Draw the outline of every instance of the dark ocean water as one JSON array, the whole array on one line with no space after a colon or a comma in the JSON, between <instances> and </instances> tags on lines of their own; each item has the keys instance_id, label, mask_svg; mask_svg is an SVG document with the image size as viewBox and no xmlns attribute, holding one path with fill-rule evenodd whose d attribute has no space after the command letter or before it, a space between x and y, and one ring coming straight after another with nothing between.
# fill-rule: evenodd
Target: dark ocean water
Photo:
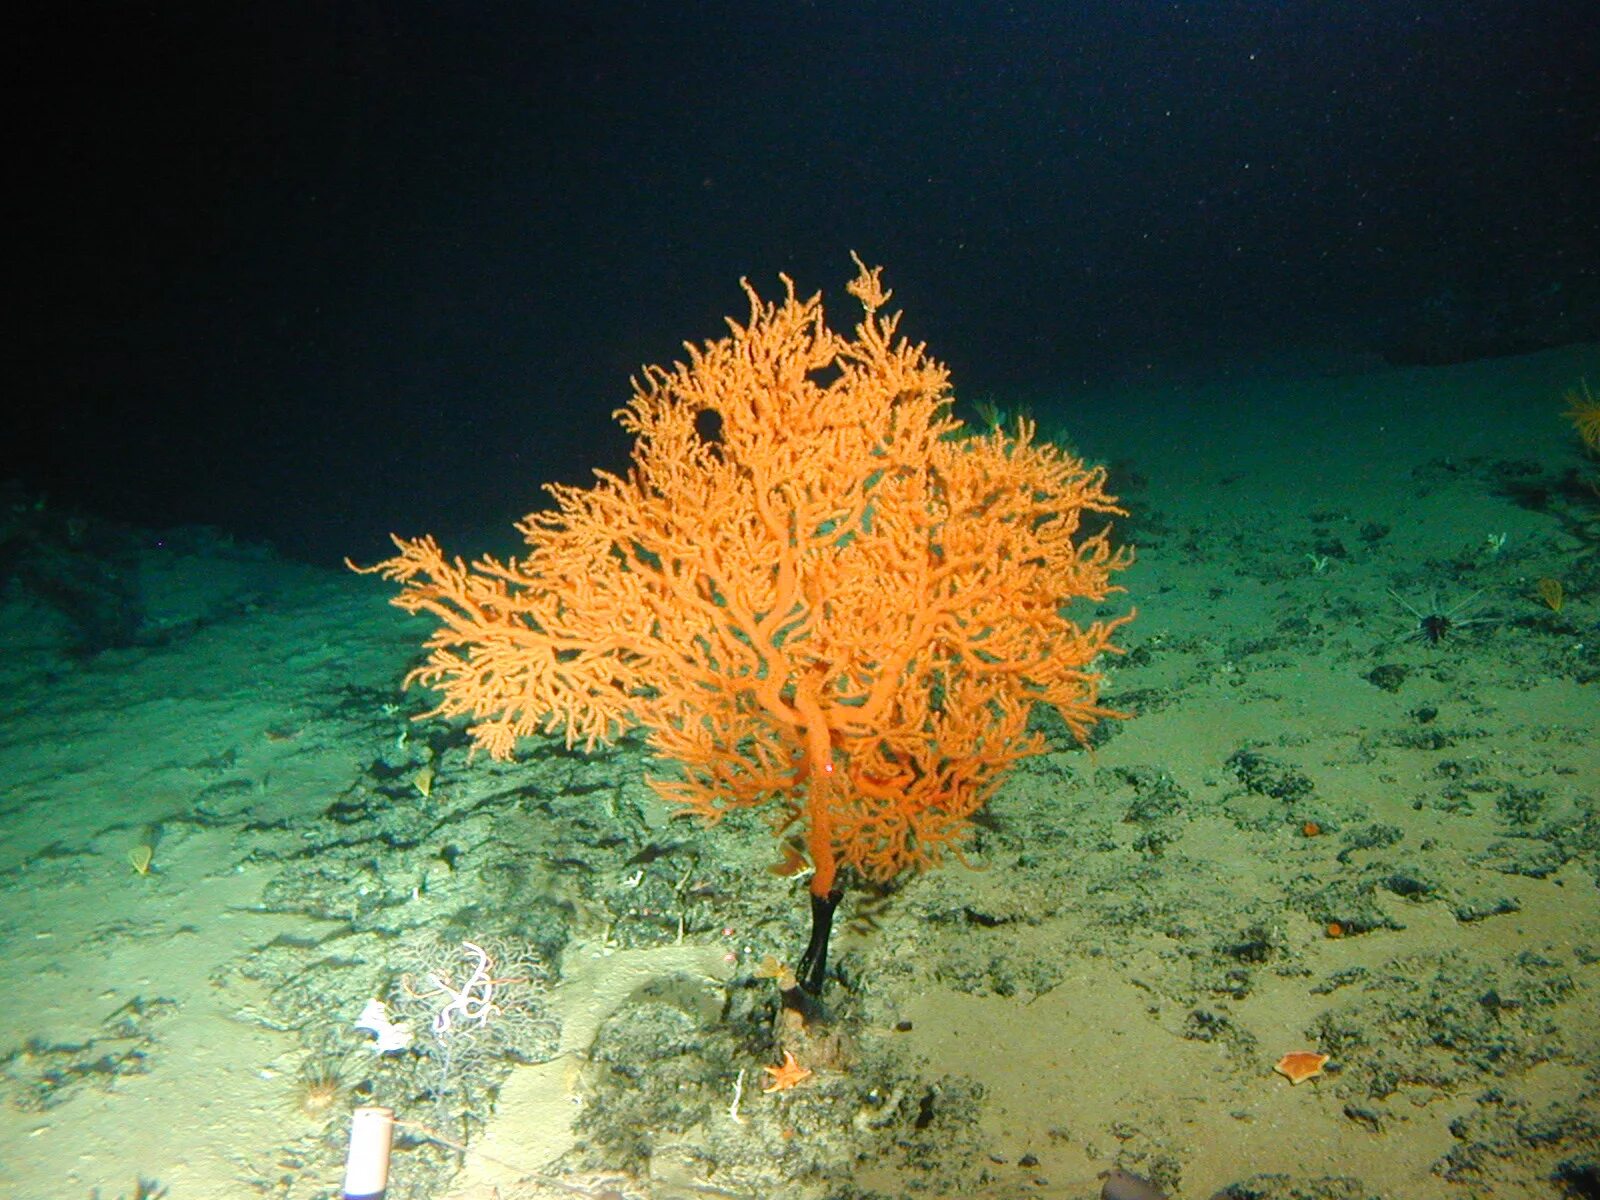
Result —
<instances>
[{"instance_id":1,"label":"dark ocean water","mask_svg":"<svg viewBox=\"0 0 1600 1200\"><path fill-rule=\"evenodd\" d=\"M1507 4L1132 3L977 5L664 5L287 5L251 13L70 3L33 12L19 38L20 357L11 471L32 495L145 525L206 523L320 563L376 553L391 528L483 543L539 501L538 482L620 465L627 445L608 418L641 363L667 361L742 310L741 276L775 291L780 271L842 303L851 249L886 267L910 333L951 365L961 399L1071 396L1142 380L1205 383L1263 360L1457 362L1600 337L1598 22L1579 0Z\"/></svg>"}]
</instances>

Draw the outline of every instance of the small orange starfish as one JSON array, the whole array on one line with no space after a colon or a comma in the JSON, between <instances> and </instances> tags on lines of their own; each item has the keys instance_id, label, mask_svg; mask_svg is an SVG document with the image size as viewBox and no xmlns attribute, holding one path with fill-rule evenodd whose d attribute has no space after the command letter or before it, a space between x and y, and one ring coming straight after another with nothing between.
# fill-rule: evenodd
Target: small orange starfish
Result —
<instances>
[{"instance_id":1,"label":"small orange starfish","mask_svg":"<svg viewBox=\"0 0 1600 1200\"><path fill-rule=\"evenodd\" d=\"M1292 1085L1321 1074L1325 1065L1330 1060L1328 1055L1305 1051L1295 1051L1284 1055L1275 1065L1274 1070L1288 1078Z\"/></svg>"},{"instance_id":2,"label":"small orange starfish","mask_svg":"<svg viewBox=\"0 0 1600 1200\"><path fill-rule=\"evenodd\" d=\"M784 1063L777 1066L763 1066L762 1071L772 1076L772 1082L761 1090L765 1093L769 1093L791 1089L814 1073L798 1064L792 1052L784 1050Z\"/></svg>"}]
</instances>

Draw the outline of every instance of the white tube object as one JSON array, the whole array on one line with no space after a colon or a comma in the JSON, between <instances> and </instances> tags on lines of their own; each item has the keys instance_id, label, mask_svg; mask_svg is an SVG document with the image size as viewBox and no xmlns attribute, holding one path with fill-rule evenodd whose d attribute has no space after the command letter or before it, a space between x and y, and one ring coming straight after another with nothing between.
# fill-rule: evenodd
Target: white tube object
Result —
<instances>
[{"instance_id":1,"label":"white tube object","mask_svg":"<svg viewBox=\"0 0 1600 1200\"><path fill-rule=\"evenodd\" d=\"M353 1112L341 1200L383 1200L386 1191L389 1160L394 1124L394 1111L384 1107L357 1107Z\"/></svg>"}]
</instances>

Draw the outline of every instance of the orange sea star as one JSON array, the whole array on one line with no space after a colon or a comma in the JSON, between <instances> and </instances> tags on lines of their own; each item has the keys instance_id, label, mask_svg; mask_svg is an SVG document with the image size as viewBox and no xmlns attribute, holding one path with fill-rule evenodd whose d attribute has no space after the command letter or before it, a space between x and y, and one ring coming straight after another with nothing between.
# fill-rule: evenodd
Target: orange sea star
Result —
<instances>
[{"instance_id":1,"label":"orange sea star","mask_svg":"<svg viewBox=\"0 0 1600 1200\"><path fill-rule=\"evenodd\" d=\"M772 1082L761 1090L766 1093L789 1090L813 1074L811 1070L799 1065L792 1052L785 1050L784 1055L784 1062L777 1066L764 1066L761 1070L772 1077Z\"/></svg>"},{"instance_id":2,"label":"orange sea star","mask_svg":"<svg viewBox=\"0 0 1600 1200\"><path fill-rule=\"evenodd\" d=\"M1274 1070L1288 1078L1292 1085L1321 1074L1330 1057L1326 1054L1304 1051L1286 1053L1275 1065Z\"/></svg>"}]
</instances>

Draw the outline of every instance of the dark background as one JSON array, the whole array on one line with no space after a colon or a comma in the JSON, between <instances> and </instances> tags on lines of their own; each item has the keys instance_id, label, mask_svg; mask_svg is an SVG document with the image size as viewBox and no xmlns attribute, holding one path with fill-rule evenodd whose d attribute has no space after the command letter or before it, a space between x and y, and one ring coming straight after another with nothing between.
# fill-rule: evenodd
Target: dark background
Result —
<instances>
[{"instance_id":1,"label":"dark background","mask_svg":"<svg viewBox=\"0 0 1600 1200\"><path fill-rule=\"evenodd\" d=\"M1600 254L1600 12L1593 0L1423 3L1229 2L729 4L355 3L310 5L22 5L14 41L18 364L8 473L36 494L135 524L208 523L318 562L380 557L387 532L434 532L470 551L539 501L538 483L621 466L627 447L610 420L640 363L668 360L744 311L740 275L774 295L780 270L827 294L840 325L849 324L849 250L884 265L911 334L952 366L962 396L1071 392L1141 378L1192 380L1305 346L1440 361L1592 336Z\"/></svg>"}]
</instances>

